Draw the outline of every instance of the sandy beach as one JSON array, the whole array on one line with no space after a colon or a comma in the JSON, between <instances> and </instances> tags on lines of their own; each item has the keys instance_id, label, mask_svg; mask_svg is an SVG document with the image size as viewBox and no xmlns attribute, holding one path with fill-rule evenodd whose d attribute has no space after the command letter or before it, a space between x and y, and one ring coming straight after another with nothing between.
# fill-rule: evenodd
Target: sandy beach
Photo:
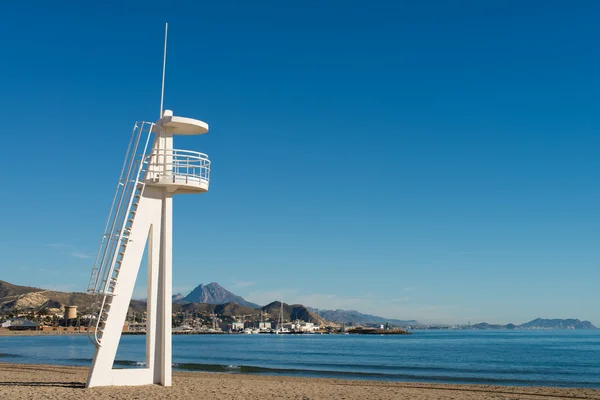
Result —
<instances>
[{"instance_id":1,"label":"sandy beach","mask_svg":"<svg viewBox=\"0 0 600 400\"><path fill-rule=\"evenodd\" d=\"M180 372L174 372L173 387L167 388L155 385L138 387L110 387L85 389L84 384L88 369L84 367L66 367L62 366L0 363L0 398L21 399L79 399L84 398L107 399L193 399L197 398L210 399L304 399L455 399L600 399L600 390L586 389L563 389L539 387L509 387L478 385L456 385L363 381L231 374Z\"/></svg>"}]
</instances>

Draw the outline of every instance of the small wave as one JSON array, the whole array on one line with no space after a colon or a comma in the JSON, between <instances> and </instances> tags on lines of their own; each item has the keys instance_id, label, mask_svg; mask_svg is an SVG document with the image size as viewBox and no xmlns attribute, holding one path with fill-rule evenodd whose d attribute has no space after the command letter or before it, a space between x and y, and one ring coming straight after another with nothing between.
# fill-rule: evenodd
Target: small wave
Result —
<instances>
[{"instance_id":1,"label":"small wave","mask_svg":"<svg viewBox=\"0 0 600 400\"><path fill-rule=\"evenodd\" d=\"M114 360L114 365L124 366L135 367L144 367L146 366L146 362L141 361L129 360Z\"/></svg>"},{"instance_id":2,"label":"small wave","mask_svg":"<svg viewBox=\"0 0 600 400\"><path fill-rule=\"evenodd\" d=\"M402 371L447 372L473 374L508 374L531 375L549 374L557 371L557 367L540 367L536 366L526 367L502 367L504 368L494 367L466 368L455 367L407 365L376 365L341 363L319 363L318 368L325 368L326 370L333 369L344 368L343 372L352 372L351 368L361 369L367 368L377 372L382 371L397 371ZM580 371L567 371L563 369L559 371L561 375L581 375ZM311 367L313 364L300 362L295 365Z\"/></svg>"},{"instance_id":3,"label":"small wave","mask_svg":"<svg viewBox=\"0 0 600 400\"><path fill-rule=\"evenodd\" d=\"M211 364L189 363L173 363L173 367L177 369L191 371L214 372L222 372L226 373L237 372L245 372L240 369L244 366L231 365Z\"/></svg>"},{"instance_id":4,"label":"small wave","mask_svg":"<svg viewBox=\"0 0 600 400\"><path fill-rule=\"evenodd\" d=\"M145 367L146 363L142 361L128 360L115 360L114 365L130 367ZM92 358L69 358L66 360L81 363L86 363L90 364L93 360Z\"/></svg>"},{"instance_id":5,"label":"small wave","mask_svg":"<svg viewBox=\"0 0 600 400\"><path fill-rule=\"evenodd\" d=\"M576 381L571 381L567 382L563 381L509 378L505 379L501 378L485 377L439 375L426 375L405 373L377 372L344 371L336 370L321 370L286 368L275 368L241 365L228 365L212 364L190 363L174 363L173 367L180 370L206 372L240 373L274 375L293 375L323 377L330 377L352 379L362 379L408 381L451 383L489 384L506 385L533 386L571 386L587 387L598 384L594 382Z\"/></svg>"}]
</instances>

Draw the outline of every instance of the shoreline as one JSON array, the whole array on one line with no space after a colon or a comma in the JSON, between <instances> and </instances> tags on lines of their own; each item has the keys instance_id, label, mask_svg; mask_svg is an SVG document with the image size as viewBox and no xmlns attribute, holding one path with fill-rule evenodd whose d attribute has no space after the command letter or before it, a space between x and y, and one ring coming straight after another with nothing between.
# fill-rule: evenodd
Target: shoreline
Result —
<instances>
[{"instance_id":1,"label":"shoreline","mask_svg":"<svg viewBox=\"0 0 600 400\"><path fill-rule=\"evenodd\" d=\"M87 331L54 331L18 330L12 331L6 330L0 330L0 337L23 336L60 336L71 335L75 336L84 335L88 335ZM193 331L173 331L171 335L247 335L243 332L215 332ZM351 335L359 335L363 336L368 335L387 335L394 336L409 335L413 332L405 331L400 332L391 330L393 331L370 332L372 331L356 332L351 332L346 334ZM343 335L343 333L305 333L287 332L279 335L300 335L304 336L331 335ZM146 332L136 331L123 331L121 335L126 335L137 336L146 335ZM261 332L261 333L251 335L276 335L274 332Z\"/></svg>"},{"instance_id":2,"label":"shoreline","mask_svg":"<svg viewBox=\"0 0 600 400\"><path fill-rule=\"evenodd\" d=\"M491 399L587 399L600 400L600 389L559 388L549 387L446 384L417 383L320 378L196 372L183 372L177 371L173 373L173 387L167 388L155 385L132 387L104 387L85 389L85 381L89 368L33 364L0 363L0 398L22 399L43 398L79 399L89 396L99 399L115 399L164 398L174 399L199 398L242 399L273 399L280 398L303 399L329 399L333 398L356 399L453 399L457 400L468 399L486 400Z\"/></svg>"}]
</instances>

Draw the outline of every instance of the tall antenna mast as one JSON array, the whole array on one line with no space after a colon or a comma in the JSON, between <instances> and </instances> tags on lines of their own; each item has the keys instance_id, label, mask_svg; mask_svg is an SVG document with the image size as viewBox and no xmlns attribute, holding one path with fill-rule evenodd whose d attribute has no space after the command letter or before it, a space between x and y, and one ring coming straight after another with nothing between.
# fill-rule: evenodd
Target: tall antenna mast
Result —
<instances>
[{"instance_id":1,"label":"tall antenna mast","mask_svg":"<svg viewBox=\"0 0 600 400\"><path fill-rule=\"evenodd\" d=\"M168 27L168 23L166 23L165 26L164 47L163 65L162 74L162 83L161 94L160 109L160 113L159 118L162 118L163 114L164 91L165 81L166 62L167 50L167 41Z\"/></svg>"}]
</instances>

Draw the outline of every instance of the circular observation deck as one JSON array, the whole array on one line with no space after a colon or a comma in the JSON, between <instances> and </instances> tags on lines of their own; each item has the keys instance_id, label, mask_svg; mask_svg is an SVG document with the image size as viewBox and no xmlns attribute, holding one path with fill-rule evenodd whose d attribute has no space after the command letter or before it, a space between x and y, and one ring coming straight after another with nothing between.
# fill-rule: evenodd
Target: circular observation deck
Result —
<instances>
[{"instance_id":1,"label":"circular observation deck","mask_svg":"<svg viewBox=\"0 0 600 400\"><path fill-rule=\"evenodd\" d=\"M170 192L185 193L199 193L208 191L210 178L210 161L207 155L193 151L172 149L174 150L155 149L146 157L147 165L146 174L144 182L146 185L164 187Z\"/></svg>"},{"instance_id":2,"label":"circular observation deck","mask_svg":"<svg viewBox=\"0 0 600 400\"><path fill-rule=\"evenodd\" d=\"M174 116L172 110L165 110L163 116L156 124L158 126L170 134L177 135L199 135L207 133L209 129L208 124L203 121L185 117Z\"/></svg>"}]
</instances>

